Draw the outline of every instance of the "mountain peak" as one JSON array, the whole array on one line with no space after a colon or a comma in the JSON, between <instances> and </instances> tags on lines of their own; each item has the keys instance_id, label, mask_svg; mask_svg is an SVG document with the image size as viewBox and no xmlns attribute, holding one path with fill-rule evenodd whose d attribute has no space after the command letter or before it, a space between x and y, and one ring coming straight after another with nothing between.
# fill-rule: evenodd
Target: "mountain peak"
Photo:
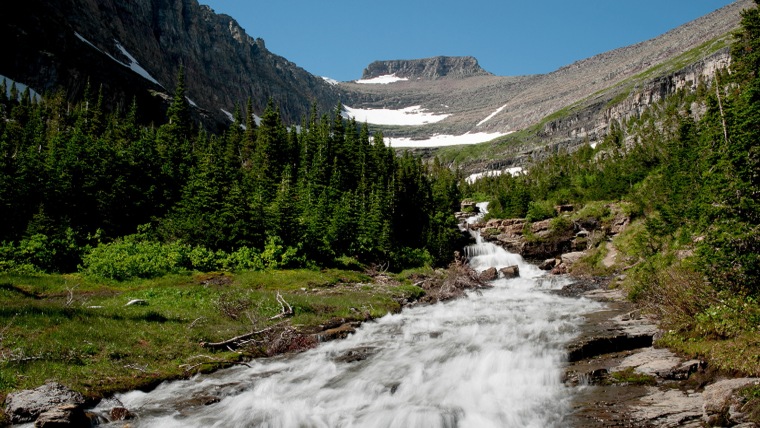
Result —
<instances>
[{"instance_id":1,"label":"mountain peak","mask_svg":"<svg viewBox=\"0 0 760 428\"><path fill-rule=\"evenodd\" d=\"M469 56L454 57L442 56L431 57L431 58L408 60L392 60L376 61L367 66L363 72L362 79L374 79L382 76L393 75L397 77L412 80L434 80L442 78L460 78L492 74L481 68L476 58Z\"/></svg>"}]
</instances>

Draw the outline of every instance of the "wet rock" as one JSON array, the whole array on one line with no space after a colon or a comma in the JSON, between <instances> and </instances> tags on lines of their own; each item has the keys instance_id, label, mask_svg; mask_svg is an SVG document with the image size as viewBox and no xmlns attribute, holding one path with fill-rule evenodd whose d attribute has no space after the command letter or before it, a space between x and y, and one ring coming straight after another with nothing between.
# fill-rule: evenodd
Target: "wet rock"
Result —
<instances>
[{"instance_id":1,"label":"wet rock","mask_svg":"<svg viewBox=\"0 0 760 428\"><path fill-rule=\"evenodd\" d=\"M550 258L545 260L539 265L539 269L544 270L550 270L554 268L557 264L557 259L555 258Z\"/></svg>"},{"instance_id":2,"label":"wet rock","mask_svg":"<svg viewBox=\"0 0 760 428\"><path fill-rule=\"evenodd\" d=\"M560 263L553 267L551 271L551 274L556 275L568 274L568 269L566 265L562 263Z\"/></svg>"},{"instance_id":3,"label":"wet rock","mask_svg":"<svg viewBox=\"0 0 760 428\"><path fill-rule=\"evenodd\" d=\"M592 358L596 356L630 350L645 348L651 346L653 342L653 335L637 335L619 334L613 336L609 335L605 335L597 337L588 337L579 342L573 343L568 353L568 361L571 362Z\"/></svg>"},{"instance_id":4,"label":"wet rock","mask_svg":"<svg viewBox=\"0 0 760 428\"><path fill-rule=\"evenodd\" d=\"M479 279L482 281L490 281L494 280L498 278L498 272L496 268L492 267L484 271L479 274Z\"/></svg>"},{"instance_id":5,"label":"wet rock","mask_svg":"<svg viewBox=\"0 0 760 428\"><path fill-rule=\"evenodd\" d=\"M92 422L86 414L81 406L77 404L64 404L48 410L40 414L37 418L34 424L35 428L52 428L67 427L88 428L92 426Z\"/></svg>"},{"instance_id":6,"label":"wet rock","mask_svg":"<svg viewBox=\"0 0 760 428\"><path fill-rule=\"evenodd\" d=\"M317 340L321 342L333 340L346 338L350 334L355 333L355 328L350 325L351 324L346 323L339 327L328 329L316 334Z\"/></svg>"},{"instance_id":7,"label":"wet rock","mask_svg":"<svg viewBox=\"0 0 760 428\"><path fill-rule=\"evenodd\" d=\"M8 394L6 401L6 405L5 412L11 417L11 422L15 424L31 422L37 419L42 413L55 409L59 406L66 404L70 404L81 408L85 403L85 399L81 394L57 383L53 382L41 386L32 390L25 390Z\"/></svg>"},{"instance_id":8,"label":"wet rock","mask_svg":"<svg viewBox=\"0 0 760 428\"><path fill-rule=\"evenodd\" d=\"M220 398L217 396L211 395L196 395L188 400L182 402L180 408L191 407L203 406L207 406L219 402Z\"/></svg>"},{"instance_id":9,"label":"wet rock","mask_svg":"<svg viewBox=\"0 0 760 428\"><path fill-rule=\"evenodd\" d=\"M580 297L587 293L607 286L609 282L609 279L602 277L596 278L585 278L579 279L565 286L558 290L553 290L552 292L559 295L567 297Z\"/></svg>"},{"instance_id":10,"label":"wet rock","mask_svg":"<svg viewBox=\"0 0 760 428\"><path fill-rule=\"evenodd\" d=\"M371 347L360 347L353 349L349 350L342 354L334 358L334 361L339 362L349 363L358 361L362 361L369 357L377 352L377 348Z\"/></svg>"},{"instance_id":11,"label":"wet rock","mask_svg":"<svg viewBox=\"0 0 760 428\"><path fill-rule=\"evenodd\" d=\"M500 271L504 277L508 279L516 278L520 276L519 267L520 266L514 265L512 266L507 267L500 269Z\"/></svg>"},{"instance_id":12,"label":"wet rock","mask_svg":"<svg viewBox=\"0 0 760 428\"><path fill-rule=\"evenodd\" d=\"M118 421L129 420L134 419L135 415L126 408L124 407L113 407L109 413L111 421Z\"/></svg>"}]
</instances>

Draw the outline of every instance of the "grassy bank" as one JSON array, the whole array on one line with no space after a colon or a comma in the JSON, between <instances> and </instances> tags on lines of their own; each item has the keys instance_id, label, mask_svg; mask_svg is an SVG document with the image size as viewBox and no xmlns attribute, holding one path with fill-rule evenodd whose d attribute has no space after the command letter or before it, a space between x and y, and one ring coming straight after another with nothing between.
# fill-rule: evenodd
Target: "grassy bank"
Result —
<instances>
[{"instance_id":1,"label":"grassy bank","mask_svg":"<svg viewBox=\"0 0 760 428\"><path fill-rule=\"evenodd\" d=\"M99 397L117 391L149 387L163 380L179 378L225 366L248 358L316 346L316 340L309 334L344 322L365 320L401 310L401 301L419 296L423 290L385 277L386 281L375 281L369 276L355 272L336 270L277 270L234 274L189 274L167 276L159 279L122 282L103 282L72 275L0 276L0 401L10 391L38 386L49 380L56 380L90 397ZM203 347L202 343L217 342L262 329L248 345L234 350ZM288 340L272 340L265 332L274 332ZM288 306L292 307L292 315L279 316ZM145 303L126 305L137 298Z\"/></svg>"}]
</instances>

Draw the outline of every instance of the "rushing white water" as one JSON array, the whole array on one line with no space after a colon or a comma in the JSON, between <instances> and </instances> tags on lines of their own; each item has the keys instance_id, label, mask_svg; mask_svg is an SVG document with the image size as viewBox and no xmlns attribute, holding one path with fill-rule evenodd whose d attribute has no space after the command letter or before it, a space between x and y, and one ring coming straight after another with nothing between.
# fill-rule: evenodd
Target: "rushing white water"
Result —
<instances>
[{"instance_id":1,"label":"rushing white water","mask_svg":"<svg viewBox=\"0 0 760 428\"><path fill-rule=\"evenodd\" d=\"M237 367L183 381L165 383L149 393L136 391L117 396L124 405L140 417L129 426L152 427L560 427L568 409L569 391L561 382L561 368L565 345L574 335L583 313L589 312L596 304L586 300L560 297L546 291L561 287L565 280L541 276L542 272L519 257L491 244L479 243L467 249L472 265L482 270L490 266L518 265L522 276L514 279L493 281L494 288L450 302L413 308L366 323L347 339L330 342L298 355L251 361L251 367ZM221 401L207 406L190 404L194 398L216 396ZM345 357L360 354L362 359Z\"/></svg>"}]
</instances>

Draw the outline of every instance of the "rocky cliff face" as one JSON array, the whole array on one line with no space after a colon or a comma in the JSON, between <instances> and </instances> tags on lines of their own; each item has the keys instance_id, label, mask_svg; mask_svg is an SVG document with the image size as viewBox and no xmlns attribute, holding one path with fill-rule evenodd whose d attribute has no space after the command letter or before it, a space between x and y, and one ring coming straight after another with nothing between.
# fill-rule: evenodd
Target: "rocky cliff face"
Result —
<instances>
[{"instance_id":1,"label":"rocky cliff face","mask_svg":"<svg viewBox=\"0 0 760 428\"><path fill-rule=\"evenodd\" d=\"M62 2L54 0L29 0L17 4L16 14L3 13L0 19L0 36L5 42L4 60L0 64L0 74L28 84L39 92L64 87L73 97L82 87L88 77L94 85L103 84L111 101L123 101L135 95L149 109L159 110L167 95L172 93L180 64L184 65L188 98L209 121L224 122L228 120L225 111L231 112L251 97L256 111L260 113L270 96L280 105L285 118L295 121L308 111L313 101L326 110L334 107L339 100L338 92L326 82L267 50L263 40L251 38L230 16L215 14L208 6L202 6L195 0L71 0Z\"/></svg>"},{"instance_id":2,"label":"rocky cliff face","mask_svg":"<svg viewBox=\"0 0 760 428\"><path fill-rule=\"evenodd\" d=\"M475 57L451 57L439 56L433 58L410 60L374 61L363 72L362 79L371 79L381 76L390 75L411 80L434 80L442 78L460 78L476 76L492 75L480 67Z\"/></svg>"},{"instance_id":3,"label":"rocky cliff face","mask_svg":"<svg viewBox=\"0 0 760 428\"><path fill-rule=\"evenodd\" d=\"M672 73L651 80L637 88L621 101L610 105L608 97L601 97L576 113L567 116L561 119L548 122L539 135L546 140L554 141L550 151L555 151L557 146L571 150L587 141L592 143L601 141L607 134L612 122L624 124L628 119L639 117L647 108L679 90L694 91L700 82L710 83L714 79L717 72L728 68L730 64L730 55L727 47L709 56ZM700 106L693 106L692 114L698 117L701 113Z\"/></svg>"}]
</instances>

